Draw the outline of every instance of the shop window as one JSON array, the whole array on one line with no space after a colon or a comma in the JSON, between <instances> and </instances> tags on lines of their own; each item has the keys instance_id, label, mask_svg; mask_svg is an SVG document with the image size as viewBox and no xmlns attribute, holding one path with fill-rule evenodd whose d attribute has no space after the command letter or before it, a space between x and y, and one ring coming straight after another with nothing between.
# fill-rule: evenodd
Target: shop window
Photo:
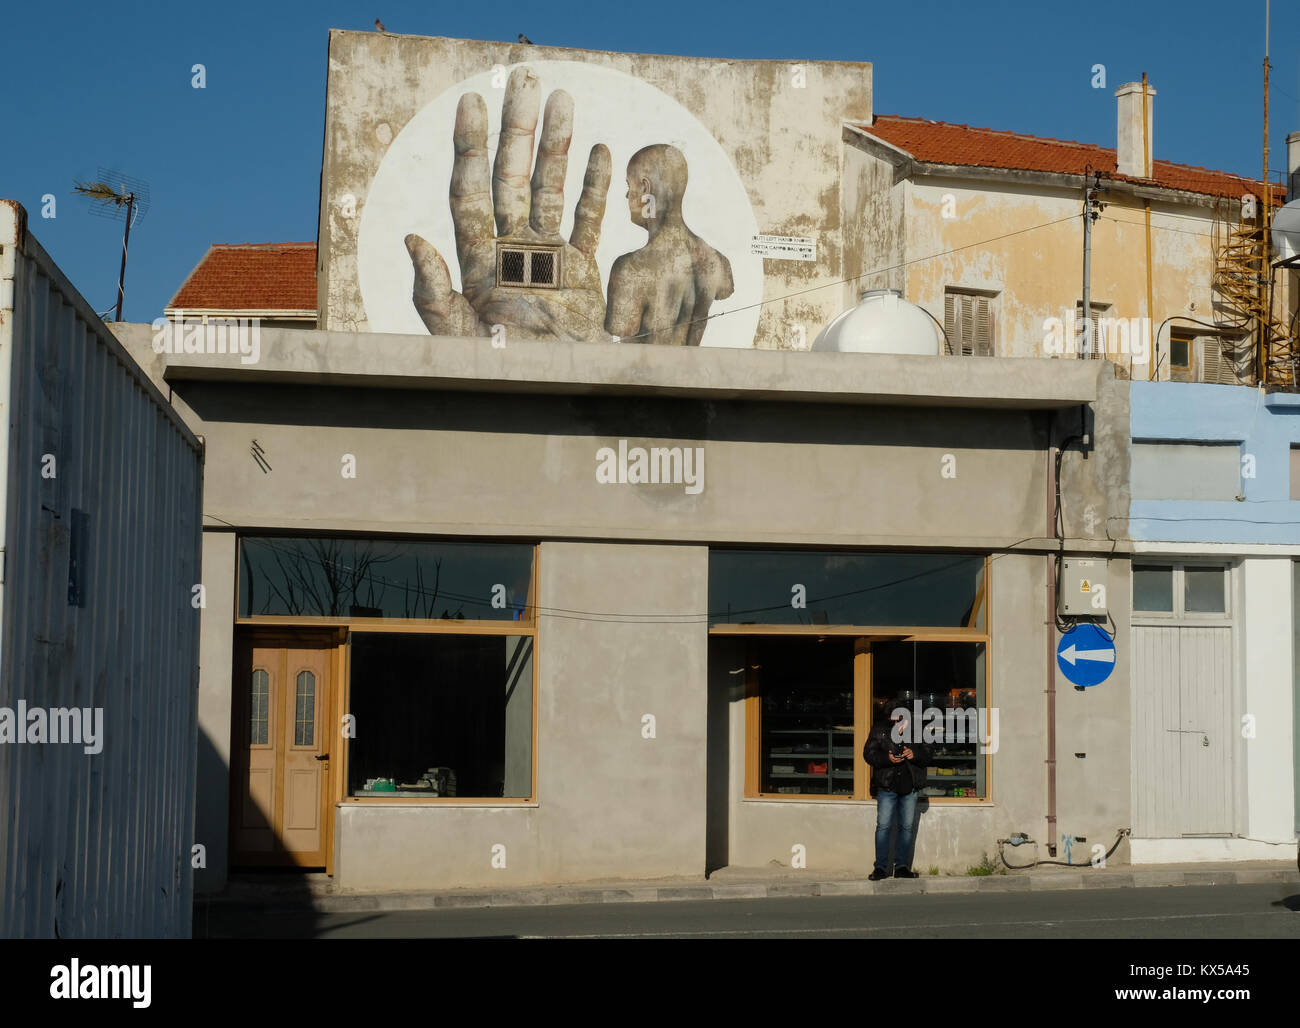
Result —
<instances>
[{"instance_id":1,"label":"shop window","mask_svg":"<svg viewBox=\"0 0 1300 1028\"><path fill-rule=\"evenodd\" d=\"M752 702L747 796L868 798L870 771L861 754L873 726L888 729L891 711L903 706L912 714L917 734L913 740L930 745L933 757L921 793L929 798L978 799L987 797L987 752L996 748L997 723L987 704L985 644L981 642L886 640L828 636L807 638L765 637L747 640L747 692Z\"/></svg>"},{"instance_id":2,"label":"shop window","mask_svg":"<svg viewBox=\"0 0 1300 1028\"><path fill-rule=\"evenodd\" d=\"M529 798L532 788L533 638L515 635L396 634L352 632L348 709L355 717L358 731L348 743L348 795L369 798Z\"/></svg>"},{"instance_id":3,"label":"shop window","mask_svg":"<svg viewBox=\"0 0 1300 1028\"><path fill-rule=\"evenodd\" d=\"M454 543L321 536L304 538L252 537L241 539L239 570L239 617L312 617L490 621L530 620L531 615L527 607L534 547L528 544Z\"/></svg>"},{"instance_id":4,"label":"shop window","mask_svg":"<svg viewBox=\"0 0 1300 1028\"><path fill-rule=\"evenodd\" d=\"M854 724L854 655L852 639L798 640L765 639L752 647L751 676L761 696L761 754L759 760L762 792L777 795L826 795L853 796L857 753Z\"/></svg>"},{"instance_id":5,"label":"shop window","mask_svg":"<svg viewBox=\"0 0 1300 1028\"><path fill-rule=\"evenodd\" d=\"M987 705L984 644L976 643L900 641L875 643L872 647L872 725L889 728L890 713L900 707L909 711L913 736L931 747L932 759L922 791L927 797L984 798L987 793L987 759L983 750L996 749L998 726Z\"/></svg>"},{"instance_id":6,"label":"shop window","mask_svg":"<svg viewBox=\"0 0 1300 1028\"><path fill-rule=\"evenodd\" d=\"M711 625L803 625L914 626L983 629L985 624L985 558L981 555L921 553L846 553L842 552L713 550L709 554L709 617Z\"/></svg>"}]
</instances>

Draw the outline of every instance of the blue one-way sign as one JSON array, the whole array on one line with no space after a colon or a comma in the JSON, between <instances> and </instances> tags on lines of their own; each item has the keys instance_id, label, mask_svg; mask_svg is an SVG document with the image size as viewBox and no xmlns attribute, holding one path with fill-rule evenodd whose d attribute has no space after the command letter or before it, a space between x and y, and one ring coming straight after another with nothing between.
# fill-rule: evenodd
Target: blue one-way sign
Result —
<instances>
[{"instance_id":1,"label":"blue one-way sign","mask_svg":"<svg viewBox=\"0 0 1300 1028\"><path fill-rule=\"evenodd\" d=\"M1114 669L1116 654L1113 640L1095 624L1083 624L1077 626L1062 636L1057 649L1058 666L1065 677L1073 684L1086 687L1096 685L1108 678Z\"/></svg>"}]
</instances>

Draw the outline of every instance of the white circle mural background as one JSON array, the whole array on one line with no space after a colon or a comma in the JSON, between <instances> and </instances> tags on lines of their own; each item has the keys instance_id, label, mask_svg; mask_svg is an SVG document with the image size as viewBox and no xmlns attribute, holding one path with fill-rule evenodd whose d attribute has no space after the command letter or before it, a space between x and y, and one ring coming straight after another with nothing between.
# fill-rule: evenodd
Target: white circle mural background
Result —
<instances>
[{"instance_id":1,"label":"white circle mural background","mask_svg":"<svg viewBox=\"0 0 1300 1028\"><path fill-rule=\"evenodd\" d=\"M735 290L729 300L714 302L702 346L752 347L758 321L763 285L762 258L749 253L751 237L759 231L743 182L727 154L703 125L680 103L638 78L607 68L567 61L531 61L524 64L540 78L540 110L553 89L565 89L574 99L574 128L566 173L563 236L569 238L591 147L603 142L611 152L612 174L596 259L605 288L614 259L644 246L647 232L630 222L626 200L626 162L640 148L657 143L673 144L686 156L689 178L682 209L688 228L730 260ZM454 152L452 138L457 103L463 94L476 91L484 98L489 118L489 149L494 160L499 136L504 87L494 87L490 69L446 90L417 113L393 141L376 174L364 202L358 241L358 279L370 331L386 333L428 334L412 302L413 266L403 241L408 232L422 236L442 253L457 291L461 286L448 194ZM512 66L496 80L505 81Z\"/></svg>"}]
</instances>

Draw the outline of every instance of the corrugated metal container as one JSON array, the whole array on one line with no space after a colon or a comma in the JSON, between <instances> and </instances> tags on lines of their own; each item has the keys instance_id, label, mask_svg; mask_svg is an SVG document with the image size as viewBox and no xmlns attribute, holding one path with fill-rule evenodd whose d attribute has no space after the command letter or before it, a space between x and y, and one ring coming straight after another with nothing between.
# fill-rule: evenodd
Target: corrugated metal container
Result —
<instances>
[{"instance_id":1,"label":"corrugated metal container","mask_svg":"<svg viewBox=\"0 0 1300 1028\"><path fill-rule=\"evenodd\" d=\"M0 935L12 937L184 937L190 936L199 612L190 600L200 577L202 446L26 229L26 212L14 202L0 201L0 535L4 545L0 598L0 722L7 716L11 738L0 743ZM82 742L36 742L40 709L89 710ZM73 736L73 716L59 713L47 721L46 736ZM95 710L102 710L102 728L95 732ZM21 703L28 717L16 724Z\"/></svg>"}]
</instances>

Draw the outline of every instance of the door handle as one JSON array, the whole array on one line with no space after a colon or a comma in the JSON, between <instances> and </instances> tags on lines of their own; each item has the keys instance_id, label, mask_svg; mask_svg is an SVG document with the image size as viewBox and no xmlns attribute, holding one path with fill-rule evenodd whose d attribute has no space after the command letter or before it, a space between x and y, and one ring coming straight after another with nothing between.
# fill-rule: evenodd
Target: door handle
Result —
<instances>
[{"instance_id":1,"label":"door handle","mask_svg":"<svg viewBox=\"0 0 1300 1028\"><path fill-rule=\"evenodd\" d=\"M316 755L315 758L318 761L325 761L330 758L330 754L328 752L321 755Z\"/></svg>"}]
</instances>

